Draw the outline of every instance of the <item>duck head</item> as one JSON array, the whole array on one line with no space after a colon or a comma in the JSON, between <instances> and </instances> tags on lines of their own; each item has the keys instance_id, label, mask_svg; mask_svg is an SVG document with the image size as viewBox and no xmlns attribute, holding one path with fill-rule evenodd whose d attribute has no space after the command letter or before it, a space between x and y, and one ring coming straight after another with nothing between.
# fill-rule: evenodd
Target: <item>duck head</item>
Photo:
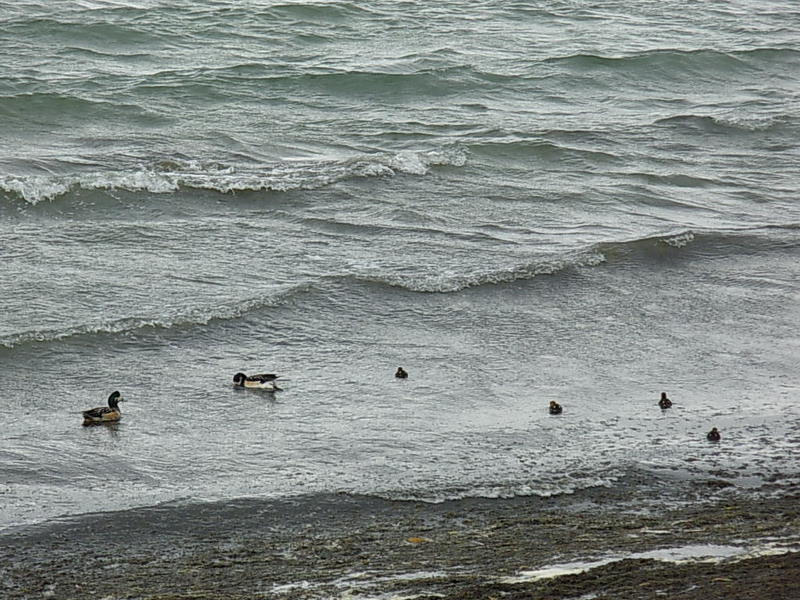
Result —
<instances>
[{"instance_id":1,"label":"duck head","mask_svg":"<svg viewBox=\"0 0 800 600\"><path fill-rule=\"evenodd\" d=\"M114 391L109 395L108 399L108 403L109 407L113 408L117 408L119 402L125 401L121 395L119 391Z\"/></svg>"},{"instance_id":2,"label":"duck head","mask_svg":"<svg viewBox=\"0 0 800 600\"><path fill-rule=\"evenodd\" d=\"M233 378L233 381L235 385L239 386L243 386L246 379L246 375L243 373L236 373Z\"/></svg>"}]
</instances>

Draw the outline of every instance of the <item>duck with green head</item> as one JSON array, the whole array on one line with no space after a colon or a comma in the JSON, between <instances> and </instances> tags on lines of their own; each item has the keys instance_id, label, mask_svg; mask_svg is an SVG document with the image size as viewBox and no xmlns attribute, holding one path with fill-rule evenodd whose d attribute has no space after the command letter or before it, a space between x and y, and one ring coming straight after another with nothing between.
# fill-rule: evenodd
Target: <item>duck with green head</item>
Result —
<instances>
[{"instance_id":1,"label":"duck with green head","mask_svg":"<svg viewBox=\"0 0 800 600\"><path fill-rule=\"evenodd\" d=\"M84 418L83 425L91 425L105 423L116 422L120 420L122 415L118 403L124 400L119 391L114 391L108 398L108 406L104 407L99 407L87 410L82 413Z\"/></svg>"}]
</instances>

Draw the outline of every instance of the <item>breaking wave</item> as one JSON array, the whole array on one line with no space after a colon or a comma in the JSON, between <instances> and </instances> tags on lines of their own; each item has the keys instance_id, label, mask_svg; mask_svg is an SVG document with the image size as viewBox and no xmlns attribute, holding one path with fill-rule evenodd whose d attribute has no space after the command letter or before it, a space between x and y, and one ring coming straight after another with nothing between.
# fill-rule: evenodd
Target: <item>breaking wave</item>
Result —
<instances>
[{"instance_id":1,"label":"breaking wave","mask_svg":"<svg viewBox=\"0 0 800 600\"><path fill-rule=\"evenodd\" d=\"M52 201L83 190L142 191L154 194L170 194L184 188L210 190L222 193L232 193L240 191L271 191L278 192L319 189L347 179L391 177L398 174L422 176L435 166L463 166L467 159L467 152L457 146L440 151L408 152L389 154L363 155L345 159L288 161L254 168L193 161L167 160L135 170L93 172L71 175L0 175L0 192L33 205L43 201Z\"/></svg>"}]
</instances>

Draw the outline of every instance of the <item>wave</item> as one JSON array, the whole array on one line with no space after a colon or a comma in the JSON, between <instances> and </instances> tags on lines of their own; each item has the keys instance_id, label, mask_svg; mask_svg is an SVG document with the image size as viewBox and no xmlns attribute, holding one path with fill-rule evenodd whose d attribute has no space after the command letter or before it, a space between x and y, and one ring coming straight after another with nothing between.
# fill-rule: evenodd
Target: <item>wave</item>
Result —
<instances>
[{"instance_id":1,"label":"wave","mask_svg":"<svg viewBox=\"0 0 800 600\"><path fill-rule=\"evenodd\" d=\"M369 8L360 6L354 3L307 2L299 3L288 3L276 3L264 8L261 12L267 16L290 18L300 20L322 20L334 22L346 21L372 14ZM250 12L249 8L246 12Z\"/></svg>"},{"instance_id":2,"label":"wave","mask_svg":"<svg viewBox=\"0 0 800 600\"><path fill-rule=\"evenodd\" d=\"M592 245L584 249L554 256L540 257L530 261L500 269L488 267L484 270L478 269L470 273L440 274L411 277L399 275L362 275L355 277L362 281L406 289L413 292L434 293L452 293L472 288L505 284L520 280L529 280L543 275L552 276L587 267L595 267L627 257L633 252L658 254L666 248L681 248L694 241L695 234L688 230L668 234L616 242L604 242Z\"/></svg>"},{"instance_id":3,"label":"wave","mask_svg":"<svg viewBox=\"0 0 800 600\"><path fill-rule=\"evenodd\" d=\"M296 160L254 167L233 166L216 163L175 159L164 160L154 165L123 171L97 171L71 175L0 175L0 193L4 192L9 200L22 200L31 205L73 195L82 190L143 191L155 194L167 194L176 192L183 188L208 190L226 193L241 191L273 191L278 192L319 189L347 179L392 177L397 174L424 175L434 166L463 166L468 158L465 149L454 146L443 150L389 154L361 155L343 159L317 160Z\"/></svg>"},{"instance_id":4,"label":"wave","mask_svg":"<svg viewBox=\"0 0 800 600\"><path fill-rule=\"evenodd\" d=\"M676 173L662 174L638 172L631 172L618 174L623 177L630 177L642 180L646 183L676 187L691 188L697 188L710 187L720 185L721 181L708 177L702 177Z\"/></svg>"},{"instance_id":5,"label":"wave","mask_svg":"<svg viewBox=\"0 0 800 600\"><path fill-rule=\"evenodd\" d=\"M435 293L454 293L469 288L510 283L519 280L526 280L543 275L554 275L574 268L599 265L606 259L601 253L591 250L571 253L565 256L556 256L541 258L521 264L500 269L491 267L479 268L469 273L441 273L419 276L413 276L377 274L376 275L362 274L353 276L356 280L368 283L373 283L405 289L412 292Z\"/></svg>"},{"instance_id":6,"label":"wave","mask_svg":"<svg viewBox=\"0 0 800 600\"><path fill-rule=\"evenodd\" d=\"M416 293L456 293L471 288L502 285L543 276L556 276L580 269L633 263L656 268L665 260L700 258L754 254L777 250L794 250L800 248L800 240L797 235L800 223L787 223L728 231L705 231L681 230L626 240L600 242L579 250L544 257L501 268L490 266L460 273L439 272L422 275L408 276L390 273L334 273L322 276L318 281L291 286L269 295L236 300L210 307L195 308L155 317L139 316L44 330L40 329L0 336L0 347L11 349L25 344L44 343L86 336L126 333L144 329L168 329L201 326L217 321L232 321L264 309L285 305L296 298L329 285L347 288L354 283L397 288Z\"/></svg>"},{"instance_id":7,"label":"wave","mask_svg":"<svg viewBox=\"0 0 800 600\"><path fill-rule=\"evenodd\" d=\"M633 263L656 266L667 260L678 258L689 260L695 256L702 257L766 252L776 249L800 247L796 234L799 224L785 224L724 231L696 231L687 229L624 240L595 243L583 249L535 259L503 268L489 267L476 269L469 273L442 273L412 276L389 274L361 274L350 276L358 281L424 293L455 293L470 288L508 284L520 280L528 280L542 276L555 276L579 269ZM785 239L780 235L786 233Z\"/></svg>"},{"instance_id":8,"label":"wave","mask_svg":"<svg viewBox=\"0 0 800 600\"><path fill-rule=\"evenodd\" d=\"M562 163L567 162L593 166L619 162L620 158L614 154L597 150L563 145L541 140L511 140L505 141L487 142L469 145L469 151L476 156L513 162L521 161L528 165L531 160Z\"/></svg>"},{"instance_id":9,"label":"wave","mask_svg":"<svg viewBox=\"0 0 800 600\"><path fill-rule=\"evenodd\" d=\"M4 30L9 39L17 38L23 40L46 41L48 45L54 42L63 47L78 45L82 47L86 45L107 48L111 51L115 48L148 48L159 47L168 37L157 28L136 24L137 10L133 8L123 11L128 13L129 21L119 18L114 22L110 19L105 19L98 15L88 14L82 10L71 11L67 8L59 7L59 11L52 11L55 16L30 16L26 12L4 21Z\"/></svg>"},{"instance_id":10,"label":"wave","mask_svg":"<svg viewBox=\"0 0 800 600\"><path fill-rule=\"evenodd\" d=\"M127 333L145 329L174 329L209 324L215 321L226 321L238 319L252 312L267 308L281 306L314 288L309 284L299 284L275 293L232 301L211 307L195 308L178 311L172 314L163 314L156 317L127 317L96 323L88 323L51 329L39 329L0 336L0 346L9 349L32 343L47 343L86 336Z\"/></svg>"},{"instance_id":11,"label":"wave","mask_svg":"<svg viewBox=\"0 0 800 600\"><path fill-rule=\"evenodd\" d=\"M260 103L267 98L284 104L292 102L303 103L303 97L322 95L362 100L365 95L396 101L401 98L437 98L475 91L476 87L485 85L495 89L500 86L519 83L520 77L479 69L467 64L453 64L449 49L440 49L425 55L410 54L381 69L359 69L316 66L300 70L292 63L251 62L215 67L159 71L144 78L132 79L125 86L125 93L144 97L141 103L151 102L154 97L171 97L177 92L182 96L190 91L199 97L229 97L234 83L237 97ZM98 83L105 81L105 75L101 75Z\"/></svg>"},{"instance_id":12,"label":"wave","mask_svg":"<svg viewBox=\"0 0 800 600\"><path fill-rule=\"evenodd\" d=\"M486 84L495 88L500 85L517 82L519 78L514 76L480 70L473 67L460 65L419 69L412 65L407 72L344 71L329 73L303 75L302 81L298 81L303 87L335 95L350 97L361 97L365 95L374 95L382 98L389 97L396 101L400 98L409 97L418 100L425 97L438 98L457 95L463 92L475 93L476 87Z\"/></svg>"},{"instance_id":13,"label":"wave","mask_svg":"<svg viewBox=\"0 0 800 600\"><path fill-rule=\"evenodd\" d=\"M84 58L93 59L97 58L102 59L110 59L123 62L128 61L134 62L141 60L146 60L150 58L149 53L138 51L117 51L113 49L100 50L81 47L65 47L62 53L67 56L73 55L80 58Z\"/></svg>"},{"instance_id":14,"label":"wave","mask_svg":"<svg viewBox=\"0 0 800 600\"><path fill-rule=\"evenodd\" d=\"M115 119L124 114L126 119L136 119L141 122L166 121L163 117L159 117L152 112L136 104L115 103L96 100L88 100L77 96L64 93L44 93L38 92L8 96L0 96L0 115L4 117L3 130L13 128L17 123L24 132L30 131L31 125L55 124L62 125L69 121L84 122L87 114L92 114L94 119Z\"/></svg>"},{"instance_id":15,"label":"wave","mask_svg":"<svg viewBox=\"0 0 800 600\"><path fill-rule=\"evenodd\" d=\"M789 128L794 129L797 124L794 119L786 115L770 116L756 116L731 114L725 115L698 115L688 114L668 117L657 120L654 124L700 131L707 133L727 134L732 133L758 133L772 131L781 131Z\"/></svg>"},{"instance_id":16,"label":"wave","mask_svg":"<svg viewBox=\"0 0 800 600\"><path fill-rule=\"evenodd\" d=\"M23 108L33 101L37 110L55 117L62 108L68 110L67 117L81 109L97 111L97 118L131 119L129 113L143 112L145 107L174 102L185 104L187 96L210 103L251 102L261 105L267 102L302 105L321 94L361 102L365 96L396 100L400 98L439 98L473 91L483 86L491 90L520 83L520 77L481 69L463 62L468 60L447 47L423 53L412 53L395 59L392 63L375 69L334 67L266 59L260 61L244 60L232 64L173 69L132 68L130 73L99 69L86 75L82 82L50 83L45 73L15 78L11 91L19 91L19 95L10 95L0 99L0 110L18 118L24 117ZM148 60L136 47L116 52L112 49L70 46L60 52L63 61L84 60L147 64ZM98 103L99 108L70 95L92 97L99 89L105 96L128 99L124 105ZM22 93L23 90L38 90L44 87L54 91Z\"/></svg>"},{"instance_id":17,"label":"wave","mask_svg":"<svg viewBox=\"0 0 800 600\"><path fill-rule=\"evenodd\" d=\"M796 66L800 55L800 51L790 48L759 48L755 49L726 52L709 49L681 50L673 49L658 49L621 56L608 56L584 53L545 59L545 63L563 66L576 71L603 69L626 72L634 72L659 78L672 73L684 74L688 71L702 73L707 77L715 75L730 75L735 72L749 70L753 68L772 70L779 64L789 63Z\"/></svg>"},{"instance_id":18,"label":"wave","mask_svg":"<svg viewBox=\"0 0 800 600\"><path fill-rule=\"evenodd\" d=\"M324 276L316 283L304 283L269 295L233 301L212 307L194 308L156 316L134 316L94 323L87 323L51 329L37 329L0 336L0 348L12 349L28 344L53 342L90 336L123 334L146 329L175 329L207 325L215 321L229 321L242 318L253 312L284 305L297 297L326 285L347 286L357 283L378 284L420 292L453 293L470 287L508 283L520 279L529 279L539 275L554 274L573 268L598 265L606 259L598 252L590 250L562 257L555 257L534 261L520 266L496 270L488 269L484 272L456 275L434 275L412 279L391 275L357 275L342 273Z\"/></svg>"},{"instance_id":19,"label":"wave","mask_svg":"<svg viewBox=\"0 0 800 600\"><path fill-rule=\"evenodd\" d=\"M686 260L691 260L697 257L704 259L710 257L728 257L800 248L800 241L796 232L800 225L796 223L771 224L722 230L700 230L686 229L621 241L601 242L592 247L603 255L607 264L626 263L634 262L646 265L660 264L664 259L682 258Z\"/></svg>"}]
</instances>

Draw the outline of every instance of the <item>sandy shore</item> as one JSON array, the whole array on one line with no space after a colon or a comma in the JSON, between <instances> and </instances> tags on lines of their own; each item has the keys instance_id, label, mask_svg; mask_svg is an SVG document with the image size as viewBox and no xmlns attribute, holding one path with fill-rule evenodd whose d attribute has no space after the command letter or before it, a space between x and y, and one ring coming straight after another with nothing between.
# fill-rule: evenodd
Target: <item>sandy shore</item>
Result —
<instances>
[{"instance_id":1,"label":"sandy shore","mask_svg":"<svg viewBox=\"0 0 800 600\"><path fill-rule=\"evenodd\" d=\"M435 505L335 496L322 500L275 503L250 501L188 508L172 507L91 516L4 535L0 552L0 597L10 599L228 599L281 598L289 600L335 598L555 599L559 598L708 600L713 599L800 599L800 553L788 551L800 549L800 495L759 501L735 499L698 503L663 512L625 511L597 499L571 504L538 499L470 500ZM710 559L679 562L660 559L693 557ZM544 569L561 575L537 578Z\"/></svg>"}]
</instances>

